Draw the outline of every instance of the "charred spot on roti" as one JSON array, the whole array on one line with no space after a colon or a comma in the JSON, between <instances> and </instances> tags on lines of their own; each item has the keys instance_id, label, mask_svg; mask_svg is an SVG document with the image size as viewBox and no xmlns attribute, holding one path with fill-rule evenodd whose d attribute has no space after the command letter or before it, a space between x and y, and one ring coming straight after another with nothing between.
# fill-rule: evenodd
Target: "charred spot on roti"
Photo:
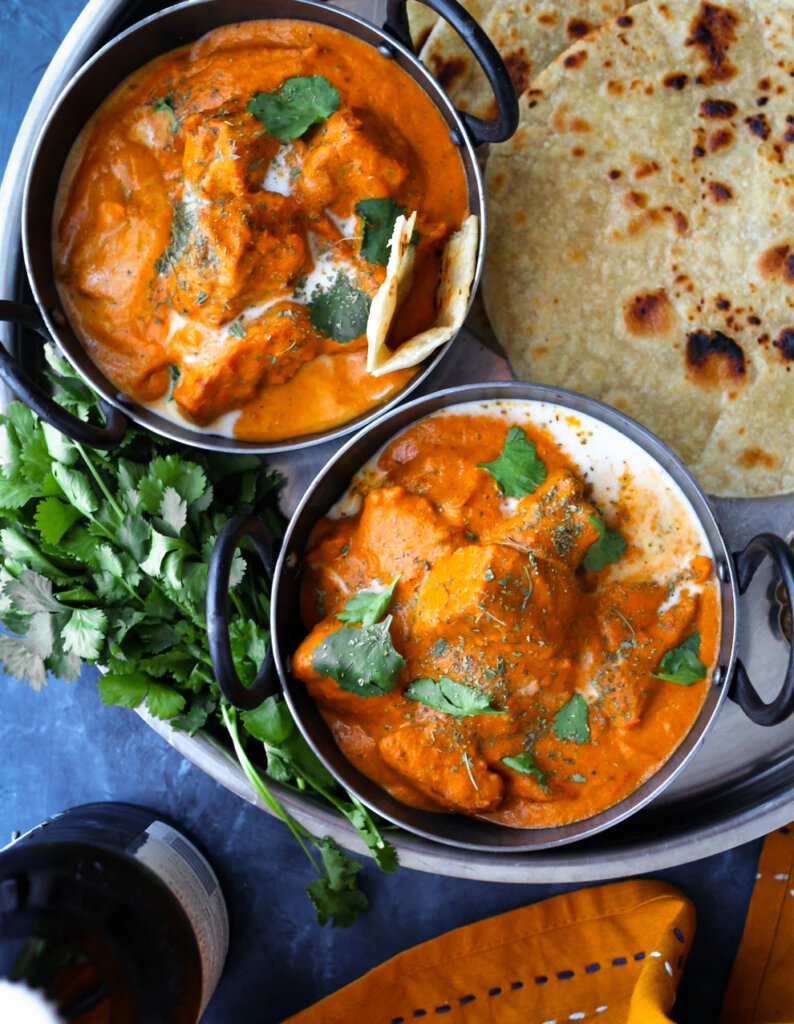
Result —
<instances>
[{"instance_id":1,"label":"charred spot on roti","mask_svg":"<svg viewBox=\"0 0 794 1024\"><path fill-rule=\"evenodd\" d=\"M592 25L584 19L573 18L568 21L566 28L566 33L573 39L580 39L592 30Z\"/></svg>"},{"instance_id":2,"label":"charred spot on roti","mask_svg":"<svg viewBox=\"0 0 794 1024\"><path fill-rule=\"evenodd\" d=\"M542 25L550 27L556 25L558 18L557 11L552 11L550 12L542 12L537 17L537 22Z\"/></svg>"},{"instance_id":3,"label":"charred spot on roti","mask_svg":"<svg viewBox=\"0 0 794 1024\"><path fill-rule=\"evenodd\" d=\"M787 126L784 136L784 141L789 142L794 141L794 115L787 115L785 119Z\"/></svg>"},{"instance_id":4,"label":"charred spot on roti","mask_svg":"<svg viewBox=\"0 0 794 1024\"><path fill-rule=\"evenodd\" d=\"M767 120L765 114L759 114L745 117L745 123L752 134L762 140L767 140L770 132Z\"/></svg>"},{"instance_id":5,"label":"charred spot on roti","mask_svg":"<svg viewBox=\"0 0 794 1024\"><path fill-rule=\"evenodd\" d=\"M660 171L660 165L654 160L641 160L633 160L634 166L633 176L636 180L640 180Z\"/></svg>"},{"instance_id":6,"label":"charred spot on roti","mask_svg":"<svg viewBox=\"0 0 794 1024\"><path fill-rule=\"evenodd\" d=\"M611 80L607 82L607 92L613 95L622 95L624 88L622 83L616 80Z\"/></svg>"},{"instance_id":7,"label":"charred spot on roti","mask_svg":"<svg viewBox=\"0 0 794 1024\"><path fill-rule=\"evenodd\" d=\"M746 371L744 351L735 340L717 329L711 332L697 331L687 334L687 349L686 358L689 368L697 372L699 379L742 378Z\"/></svg>"},{"instance_id":8,"label":"charred spot on roti","mask_svg":"<svg viewBox=\"0 0 794 1024\"><path fill-rule=\"evenodd\" d=\"M735 14L727 8L708 3L702 3L690 26L690 35L685 41L686 46L697 48L707 68L695 79L700 84L708 85L715 82L728 80L734 76L736 69L727 56L730 45L735 41L738 20Z\"/></svg>"},{"instance_id":9,"label":"charred spot on roti","mask_svg":"<svg viewBox=\"0 0 794 1024\"><path fill-rule=\"evenodd\" d=\"M663 85L668 88L678 91L680 91L684 89L688 81L688 76L683 73L674 73L672 74L668 74L663 80Z\"/></svg>"},{"instance_id":10,"label":"charred spot on roti","mask_svg":"<svg viewBox=\"0 0 794 1024\"><path fill-rule=\"evenodd\" d=\"M782 359L789 361L794 360L794 327L789 327L782 330L778 337L774 340L773 344L779 351Z\"/></svg>"},{"instance_id":11,"label":"charred spot on roti","mask_svg":"<svg viewBox=\"0 0 794 1024\"><path fill-rule=\"evenodd\" d=\"M733 197L733 193L731 188L723 183L715 181L708 181L707 186L710 199L715 203L721 203L725 202Z\"/></svg>"},{"instance_id":12,"label":"charred spot on roti","mask_svg":"<svg viewBox=\"0 0 794 1024\"><path fill-rule=\"evenodd\" d=\"M700 158L706 155L706 151L702 145L696 145L693 149L693 156L696 158Z\"/></svg>"},{"instance_id":13,"label":"charred spot on roti","mask_svg":"<svg viewBox=\"0 0 794 1024\"><path fill-rule=\"evenodd\" d=\"M586 152L584 148L580 146L574 146L571 151L572 156L576 158L580 158L584 156Z\"/></svg>"},{"instance_id":14,"label":"charred spot on roti","mask_svg":"<svg viewBox=\"0 0 794 1024\"><path fill-rule=\"evenodd\" d=\"M713 119L725 119L733 117L737 113L737 108L736 104L730 101L717 99L706 99L701 102L700 109L700 113L703 117Z\"/></svg>"},{"instance_id":15,"label":"charred spot on roti","mask_svg":"<svg viewBox=\"0 0 794 1024\"><path fill-rule=\"evenodd\" d=\"M708 135L706 142L706 148L708 153L712 153L728 146L732 142L734 137L732 131L722 128L715 130Z\"/></svg>"},{"instance_id":16,"label":"charred spot on roti","mask_svg":"<svg viewBox=\"0 0 794 1024\"><path fill-rule=\"evenodd\" d=\"M660 289L653 292L636 295L624 306L624 322L628 334L641 337L660 337L669 334L675 322L675 315L673 307L664 289Z\"/></svg>"},{"instance_id":17,"label":"charred spot on roti","mask_svg":"<svg viewBox=\"0 0 794 1024\"><path fill-rule=\"evenodd\" d=\"M504 56L504 62L516 91L520 96L525 91L530 80L531 76L531 63L527 54L522 47Z\"/></svg>"},{"instance_id":18,"label":"charred spot on roti","mask_svg":"<svg viewBox=\"0 0 794 1024\"><path fill-rule=\"evenodd\" d=\"M737 461L743 466L747 468L758 468L775 469L779 463L779 458L757 447L752 447L743 450L738 456Z\"/></svg>"},{"instance_id":19,"label":"charred spot on roti","mask_svg":"<svg viewBox=\"0 0 794 1024\"><path fill-rule=\"evenodd\" d=\"M787 283L794 283L794 255L789 244L781 244L770 248L761 254L758 260L758 269L762 276L768 279L780 278Z\"/></svg>"},{"instance_id":20,"label":"charred spot on roti","mask_svg":"<svg viewBox=\"0 0 794 1024\"><path fill-rule=\"evenodd\" d=\"M566 68L573 69L580 67L587 59L588 55L586 50L579 50L564 56L563 63Z\"/></svg>"},{"instance_id":21,"label":"charred spot on roti","mask_svg":"<svg viewBox=\"0 0 794 1024\"><path fill-rule=\"evenodd\" d=\"M444 59L436 54L430 54L431 72L443 89L448 92L465 74L467 70L467 62L461 58Z\"/></svg>"},{"instance_id":22,"label":"charred spot on roti","mask_svg":"<svg viewBox=\"0 0 794 1024\"><path fill-rule=\"evenodd\" d=\"M718 295L715 300L715 304L717 309L722 310L726 310L730 308L731 304L730 300L725 297L721 295Z\"/></svg>"},{"instance_id":23,"label":"charred spot on roti","mask_svg":"<svg viewBox=\"0 0 794 1024\"><path fill-rule=\"evenodd\" d=\"M550 118L550 124L555 131L561 134L581 132L589 132L591 128L590 124L585 120L577 116L569 116L569 110L566 104L562 104L554 110Z\"/></svg>"},{"instance_id":24,"label":"charred spot on roti","mask_svg":"<svg viewBox=\"0 0 794 1024\"><path fill-rule=\"evenodd\" d=\"M644 209L647 205L647 196L642 193L634 191L627 191L622 197L622 204L628 209L633 210Z\"/></svg>"},{"instance_id":25,"label":"charred spot on roti","mask_svg":"<svg viewBox=\"0 0 794 1024\"><path fill-rule=\"evenodd\" d=\"M621 171L617 169L612 169L608 172L608 176L610 180L615 181L619 179L622 175Z\"/></svg>"},{"instance_id":26,"label":"charred spot on roti","mask_svg":"<svg viewBox=\"0 0 794 1024\"><path fill-rule=\"evenodd\" d=\"M756 101L756 106L761 107L766 106L769 100L769 97L764 96L760 97Z\"/></svg>"},{"instance_id":27,"label":"charred spot on roti","mask_svg":"<svg viewBox=\"0 0 794 1024\"><path fill-rule=\"evenodd\" d=\"M629 14L625 14L617 17L616 21L619 26L624 28L633 26L634 22L633 18Z\"/></svg>"},{"instance_id":28,"label":"charred spot on roti","mask_svg":"<svg viewBox=\"0 0 794 1024\"><path fill-rule=\"evenodd\" d=\"M688 229L688 221L685 215L681 211L674 210L672 212L674 225L678 234L684 234Z\"/></svg>"},{"instance_id":29,"label":"charred spot on roti","mask_svg":"<svg viewBox=\"0 0 794 1024\"><path fill-rule=\"evenodd\" d=\"M760 325L761 321L759 317L753 314L747 316L747 324L755 326Z\"/></svg>"}]
</instances>

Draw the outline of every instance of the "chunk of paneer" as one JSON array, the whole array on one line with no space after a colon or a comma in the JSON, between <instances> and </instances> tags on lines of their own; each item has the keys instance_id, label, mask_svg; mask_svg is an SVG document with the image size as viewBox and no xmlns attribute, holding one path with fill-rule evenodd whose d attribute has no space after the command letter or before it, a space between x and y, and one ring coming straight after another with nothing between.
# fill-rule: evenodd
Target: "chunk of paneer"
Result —
<instances>
[{"instance_id":1,"label":"chunk of paneer","mask_svg":"<svg viewBox=\"0 0 794 1024\"><path fill-rule=\"evenodd\" d=\"M197 206L195 226L190 235L190 241L173 270L177 291L177 307L185 314L216 326L233 318L249 307L288 292L292 283L302 271L306 255L306 244L303 235L294 228L295 202L288 197L263 192L221 204L202 203Z\"/></svg>"},{"instance_id":2,"label":"chunk of paneer","mask_svg":"<svg viewBox=\"0 0 794 1024\"><path fill-rule=\"evenodd\" d=\"M364 499L360 517L353 541L356 548L369 552L376 560L383 578L391 579L400 573L403 584L411 582L424 574L438 558L450 552L458 532L444 520L431 502L424 498L407 492L401 487L382 487L370 492Z\"/></svg>"},{"instance_id":3,"label":"chunk of paneer","mask_svg":"<svg viewBox=\"0 0 794 1024\"><path fill-rule=\"evenodd\" d=\"M598 538L598 530L589 517L600 519L599 513L584 497L584 484L566 469L559 469L549 474L544 482L531 494L521 499L514 514L506 519L482 538L489 542L509 542L530 549L537 557L565 564L574 568L579 565L587 550Z\"/></svg>"},{"instance_id":4,"label":"chunk of paneer","mask_svg":"<svg viewBox=\"0 0 794 1024\"><path fill-rule=\"evenodd\" d=\"M523 647L538 657L549 658L564 639L580 604L580 594L571 570L499 544L465 546L436 561L421 584L411 621L411 630L418 635L455 632L468 633L475 627L483 638Z\"/></svg>"},{"instance_id":5,"label":"chunk of paneer","mask_svg":"<svg viewBox=\"0 0 794 1024\"><path fill-rule=\"evenodd\" d=\"M217 113L210 116L202 113L188 116L184 123L185 141L183 163L185 181L197 194L209 199L216 199L223 195L233 194L241 196L248 192L259 190L269 162L279 147L278 140L264 132L254 118L247 114Z\"/></svg>"},{"instance_id":6,"label":"chunk of paneer","mask_svg":"<svg viewBox=\"0 0 794 1024\"><path fill-rule=\"evenodd\" d=\"M174 391L174 398L182 410L200 424L208 424L225 412L239 407L253 397L261 383L276 384L291 378L302 365L314 357L322 340L312 326L305 308L288 303L280 303L270 309L258 320L245 326L245 335L241 338L228 334L224 336L222 345L203 348L198 356L182 362L183 369Z\"/></svg>"},{"instance_id":7,"label":"chunk of paneer","mask_svg":"<svg viewBox=\"0 0 794 1024\"><path fill-rule=\"evenodd\" d=\"M432 723L400 728L380 739L379 748L384 761L405 778L417 789L448 809L470 814L492 810L501 802L504 783L499 775L489 770L488 765L473 743L464 743L447 748L446 742L442 745L437 742Z\"/></svg>"},{"instance_id":8,"label":"chunk of paneer","mask_svg":"<svg viewBox=\"0 0 794 1024\"><path fill-rule=\"evenodd\" d=\"M364 199L394 195L408 174L408 166L393 154L393 144L382 125L373 116L360 112L337 111L316 132L310 143L296 187L296 193L302 205L318 218L324 209L329 208L338 216L347 217L353 215L356 202Z\"/></svg>"}]
</instances>

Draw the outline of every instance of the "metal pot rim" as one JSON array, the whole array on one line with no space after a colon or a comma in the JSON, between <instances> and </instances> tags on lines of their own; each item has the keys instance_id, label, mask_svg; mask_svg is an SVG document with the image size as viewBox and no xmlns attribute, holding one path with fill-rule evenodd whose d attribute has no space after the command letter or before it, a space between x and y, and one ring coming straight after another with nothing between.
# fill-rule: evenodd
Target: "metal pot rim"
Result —
<instances>
[{"instance_id":1,"label":"metal pot rim","mask_svg":"<svg viewBox=\"0 0 794 1024\"><path fill-rule=\"evenodd\" d=\"M704 491L678 457L646 427L604 403L565 389L528 383L498 382L453 387L413 400L383 415L348 440L320 471L305 492L289 523L274 572L271 599L271 644L282 691L302 734L325 766L340 782L369 808L396 825L426 839L459 848L482 852L521 853L553 848L590 837L621 822L648 804L679 776L704 741L725 701L737 656L737 614L738 588L733 560ZM387 795L386 791L357 771L342 755L316 711L316 721L306 724L306 708L314 703L285 669L289 652L282 651L279 621L282 588L296 585L303 553L293 544L293 537L311 519L309 530L319 518L313 506L314 494L334 476L338 465L352 459L358 468L389 439L434 411L467 402L494 399L553 403L590 416L636 442L683 491L707 535L713 553L721 599L721 636L719 657L709 692L693 725L661 768L626 798L591 818L556 828L516 829L459 815L417 811ZM347 487L352 474L345 472L337 483L340 493ZM318 741L325 730L332 746Z\"/></svg>"},{"instance_id":2,"label":"metal pot rim","mask_svg":"<svg viewBox=\"0 0 794 1024\"><path fill-rule=\"evenodd\" d=\"M191 11L218 5L224 0L185 0L148 16L112 38L73 74L58 96L39 131L26 170L22 204L22 248L28 280L39 312L49 333L72 366L108 402L143 427L172 441L229 453L270 454L296 451L348 437L395 407L425 383L456 343L458 333L428 357L427 363L407 384L387 401L332 429L282 441L266 442L244 441L182 427L119 392L88 355L88 367L80 364L61 334L72 327L60 309L51 310L43 297L30 240L30 224L36 215L31 198L32 185L45 143L73 89L119 46L131 37L151 30L151 26ZM422 88L450 127L451 139L460 151L469 194L469 207L479 218L477 259L466 312L470 309L483 269L486 233L486 214L483 182L471 138L460 113L416 55L384 29L348 11L314 0L267 0L252 9L251 21L285 19L311 21L335 27L370 45L385 48L404 71ZM295 9L293 14L266 15L266 6ZM80 126L80 131L94 113L94 107ZM73 342L86 353L75 333ZM140 67L157 57L157 53L141 63ZM202 30L195 39L217 26ZM223 23L238 24L239 19Z\"/></svg>"}]
</instances>

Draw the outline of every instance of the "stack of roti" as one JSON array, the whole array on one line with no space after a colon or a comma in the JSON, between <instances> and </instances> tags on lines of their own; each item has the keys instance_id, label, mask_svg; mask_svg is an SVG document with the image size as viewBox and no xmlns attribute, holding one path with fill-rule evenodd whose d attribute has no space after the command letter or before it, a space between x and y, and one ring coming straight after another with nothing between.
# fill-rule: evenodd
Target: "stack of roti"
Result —
<instances>
[{"instance_id":1,"label":"stack of roti","mask_svg":"<svg viewBox=\"0 0 794 1024\"><path fill-rule=\"evenodd\" d=\"M725 5L691 0L651 0L617 16L570 48L537 77L521 99L521 124L512 141L491 150L486 173L489 233L484 285L485 309L519 377L585 392L633 415L671 444L709 492L739 496L770 495L794 488L794 0L733 0Z\"/></svg>"}]
</instances>

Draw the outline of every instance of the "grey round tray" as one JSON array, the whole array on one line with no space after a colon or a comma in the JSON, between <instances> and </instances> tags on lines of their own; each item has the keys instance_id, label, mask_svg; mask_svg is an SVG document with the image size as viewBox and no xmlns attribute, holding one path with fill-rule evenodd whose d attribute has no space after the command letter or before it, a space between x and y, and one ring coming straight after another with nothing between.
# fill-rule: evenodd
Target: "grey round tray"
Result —
<instances>
[{"instance_id":1,"label":"grey round tray","mask_svg":"<svg viewBox=\"0 0 794 1024\"><path fill-rule=\"evenodd\" d=\"M489 854L455 850L397 831L390 833L403 865L421 870L481 880L513 882L556 882L591 881L653 871L714 854L762 835L794 819L794 720L767 729L754 725L729 700L707 740L685 772L653 804L624 823L586 841L536 854ZM115 32L169 4L152 0L90 0L53 59L33 99L14 146L0 190L0 298L28 298L20 242L20 214L24 175L38 129L62 88L77 68ZM767 699L774 693L787 663L788 645L780 630L771 569L761 569L740 606L740 654L761 694ZM730 548L737 550L759 529L789 535L794 529L793 495L767 499L713 499L713 506ZM469 382L512 379L506 360L465 330L453 351L423 388L425 392ZM176 749L222 785L265 810L231 755L203 736L190 737L142 715ZM326 806L272 782L274 792L300 823L361 853L366 852L353 829ZM283 512L291 513L309 482L336 448L333 444L268 459L287 478L282 499ZM40 364L40 343L0 325L0 338L33 372ZM378 23L382 21L383 0L353 0L341 5ZM10 393L1 391L0 402L8 402Z\"/></svg>"}]
</instances>

